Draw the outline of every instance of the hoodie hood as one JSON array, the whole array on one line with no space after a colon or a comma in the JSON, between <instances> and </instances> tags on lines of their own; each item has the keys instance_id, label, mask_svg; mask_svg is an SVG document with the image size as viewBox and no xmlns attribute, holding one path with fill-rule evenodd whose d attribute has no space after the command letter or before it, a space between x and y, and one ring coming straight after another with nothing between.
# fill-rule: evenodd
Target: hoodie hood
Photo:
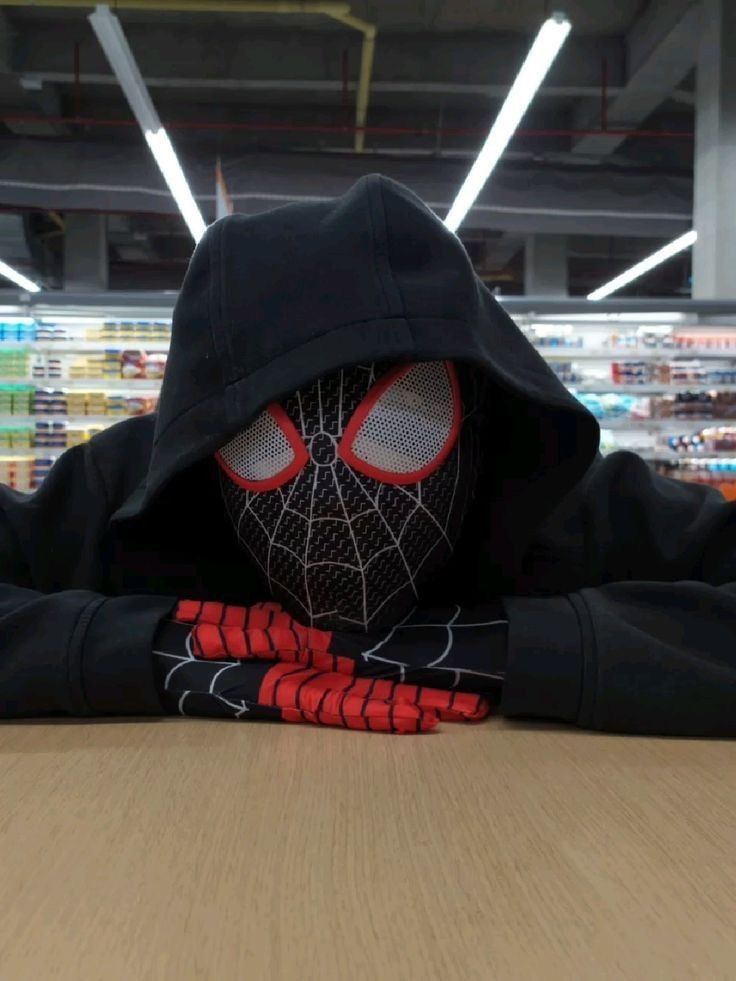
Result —
<instances>
[{"instance_id":1,"label":"hoodie hood","mask_svg":"<svg viewBox=\"0 0 736 981\"><path fill-rule=\"evenodd\" d=\"M449 360L475 364L490 380L488 476L482 489L483 538L492 537L500 562L517 564L523 544L555 504L575 485L596 457L599 433L596 421L565 388L476 276L461 242L411 191L385 177L362 178L346 195L330 202L290 205L254 216L232 215L212 224L196 247L175 308L170 352L161 393L149 470L145 481L115 516L130 519L146 511L176 475L212 454L252 420L262 408L334 369L359 362Z\"/></svg>"}]
</instances>

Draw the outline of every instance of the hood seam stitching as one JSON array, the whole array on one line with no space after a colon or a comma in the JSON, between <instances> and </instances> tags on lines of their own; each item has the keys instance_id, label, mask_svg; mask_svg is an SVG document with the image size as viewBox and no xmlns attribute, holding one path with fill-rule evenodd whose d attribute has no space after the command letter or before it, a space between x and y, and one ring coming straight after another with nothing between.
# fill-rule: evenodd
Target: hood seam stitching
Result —
<instances>
[{"instance_id":1,"label":"hood seam stitching","mask_svg":"<svg viewBox=\"0 0 736 981\"><path fill-rule=\"evenodd\" d=\"M380 251L376 226L373 210L372 194L366 194L366 208L371 231L373 268L383 305L383 311L384 316L391 316L391 303L381 274L379 262L380 258Z\"/></svg>"},{"instance_id":2,"label":"hood seam stitching","mask_svg":"<svg viewBox=\"0 0 736 981\"><path fill-rule=\"evenodd\" d=\"M213 226L213 230L208 238L208 247L211 264L214 268L215 275L209 277L209 302L210 322L209 327L212 340L212 346L217 358L217 366L224 388L228 383L222 353L230 354L229 350L221 353L220 339L219 334L223 334L225 347L229 349L229 335L227 331L222 330L224 319L222 313L223 301L223 263L221 259L223 231L222 226L226 223L222 222L219 226ZM226 361L233 361L229 356Z\"/></svg>"},{"instance_id":3,"label":"hood seam stitching","mask_svg":"<svg viewBox=\"0 0 736 981\"><path fill-rule=\"evenodd\" d=\"M378 196L382 214L385 248L384 252L386 264L393 285L397 294L403 316L406 317L407 305L399 281L394 272L390 256L390 238L388 220L386 209L385 198L383 191L383 183L379 178L378 185Z\"/></svg>"}]
</instances>

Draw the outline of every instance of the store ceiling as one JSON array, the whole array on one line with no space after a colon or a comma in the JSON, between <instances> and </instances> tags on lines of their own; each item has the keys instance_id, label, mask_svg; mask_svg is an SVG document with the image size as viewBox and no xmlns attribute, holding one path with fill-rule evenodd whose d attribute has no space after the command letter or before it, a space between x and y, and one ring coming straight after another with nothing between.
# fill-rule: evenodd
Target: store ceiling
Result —
<instances>
[{"instance_id":1,"label":"store ceiling","mask_svg":"<svg viewBox=\"0 0 736 981\"><path fill-rule=\"evenodd\" d=\"M677 44L678 35L690 40L699 5L691 0L569 0L559 3L573 22L573 34L523 124L528 133L516 137L503 165L527 175L524 235L537 212L539 231L550 230L550 205L541 190L571 174L554 230L575 232L575 211L597 213L584 228L590 235L617 235L609 203L595 211L588 189L597 182L580 179L578 201L571 201L576 173L597 174L629 213L638 193L647 195L641 222L626 235L664 237L672 205L662 189L677 186L687 212L692 158L694 44ZM233 182L258 195L245 162L264 152L284 173L300 172L299 195L323 194L324 175L353 153L355 92L361 52L361 34L323 16L280 16L128 10L121 6L117 12L163 121L168 124L197 190L208 195L214 157L220 153ZM148 165L145 147L136 126L109 125L132 118L85 18L89 9L0 4L0 109L6 134L0 136L0 206L64 209L71 171L85 189L82 206L115 212L148 211L164 213L161 235L142 228L133 248L121 239L117 261L172 263L181 250L160 243L180 229L163 194L156 203L133 201L130 190ZM437 188L436 200L451 198L457 174L475 154L542 19L558 4L527 0L353 0L351 12L378 27L365 156L349 165L363 171L400 169ZM475 231L489 238L489 260L518 253L519 225L488 213ZM602 85L616 127L635 133L628 138L583 134L600 129ZM586 276L599 275L593 259L588 260ZM33 158L32 169L18 162Z\"/></svg>"},{"instance_id":2,"label":"store ceiling","mask_svg":"<svg viewBox=\"0 0 736 981\"><path fill-rule=\"evenodd\" d=\"M375 24L380 30L403 31L458 31L475 29L526 33L534 31L553 5L541 0L468 0L352 0L351 13ZM558 4L574 22L579 33L592 34L619 34L626 31L645 4L639 0L568 0L563 4ZM79 16L76 10L60 7L52 9L35 5L32 1L23 8L23 20L37 22L71 20ZM132 22L152 23L161 17L160 11L152 10L126 11L126 17ZM215 21L237 26L243 15L217 12L208 14ZM198 14L177 13L177 22L196 22ZM273 18L253 14L262 22Z\"/></svg>"}]
</instances>

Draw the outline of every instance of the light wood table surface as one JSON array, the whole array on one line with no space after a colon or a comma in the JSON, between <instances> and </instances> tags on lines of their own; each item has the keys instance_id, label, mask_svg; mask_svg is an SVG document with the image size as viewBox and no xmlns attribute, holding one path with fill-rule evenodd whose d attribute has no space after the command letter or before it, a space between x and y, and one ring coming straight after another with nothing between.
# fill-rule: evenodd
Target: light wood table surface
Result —
<instances>
[{"instance_id":1,"label":"light wood table surface","mask_svg":"<svg viewBox=\"0 0 736 981\"><path fill-rule=\"evenodd\" d=\"M435 735L396 737L295 726L171 719L163 721L0 725L0 979L245 979L340 979L719 979L736 978L736 742L624 739L542 726L515 726L496 721L472 727L444 726Z\"/></svg>"}]
</instances>

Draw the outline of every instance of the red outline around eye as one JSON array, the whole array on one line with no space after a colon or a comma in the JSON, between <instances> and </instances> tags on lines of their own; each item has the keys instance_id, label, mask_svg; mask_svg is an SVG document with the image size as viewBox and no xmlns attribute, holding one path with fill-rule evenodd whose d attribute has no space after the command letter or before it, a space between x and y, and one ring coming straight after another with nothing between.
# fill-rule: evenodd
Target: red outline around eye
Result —
<instances>
[{"instance_id":1,"label":"red outline around eye","mask_svg":"<svg viewBox=\"0 0 736 981\"><path fill-rule=\"evenodd\" d=\"M261 481L249 480L237 474L230 468L221 455L220 451L215 452L215 457L219 465L229 478L244 489L253 492L261 492L275 489L282 486L297 475L303 468L309 460L309 453L299 433L282 407L273 402L266 410L271 416L288 441L294 453L294 460L285 468L272 477Z\"/></svg>"},{"instance_id":2,"label":"red outline around eye","mask_svg":"<svg viewBox=\"0 0 736 981\"><path fill-rule=\"evenodd\" d=\"M357 471L387 484L401 485L415 483L426 478L441 466L450 454L458 438L462 419L460 389L454 365L448 361L443 362L448 375L453 403L453 416L449 435L444 445L431 462L420 469L409 473L396 474L390 471L385 471L366 463L355 456L352 448L355 437L364 421L382 395L388 388L412 369L416 364L403 365L391 370L375 384L358 407L347 425L337 451L340 459Z\"/></svg>"}]
</instances>

